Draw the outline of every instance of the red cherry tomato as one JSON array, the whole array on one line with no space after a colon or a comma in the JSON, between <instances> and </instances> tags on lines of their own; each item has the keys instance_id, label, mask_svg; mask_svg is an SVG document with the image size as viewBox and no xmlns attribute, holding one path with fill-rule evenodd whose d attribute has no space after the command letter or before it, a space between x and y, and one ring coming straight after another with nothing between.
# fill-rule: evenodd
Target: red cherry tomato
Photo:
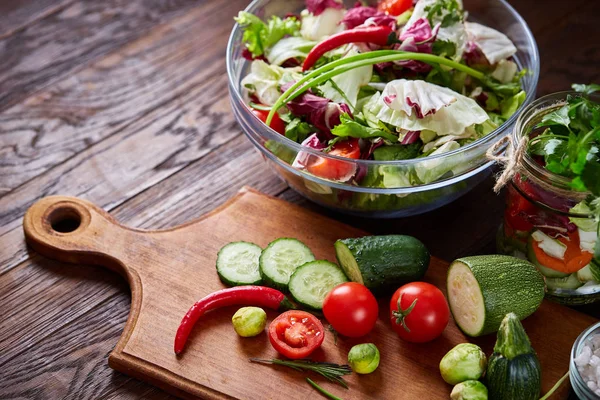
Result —
<instances>
[{"instance_id":1,"label":"red cherry tomato","mask_svg":"<svg viewBox=\"0 0 600 400\"><path fill-rule=\"evenodd\" d=\"M282 355L291 359L298 359L307 357L318 348L320 347L324 339L324 328L320 321L313 315L303 311L291 310L281 314L270 323L269 330L269 339L274 349Z\"/></svg>"},{"instance_id":2,"label":"red cherry tomato","mask_svg":"<svg viewBox=\"0 0 600 400\"><path fill-rule=\"evenodd\" d=\"M328 158L313 156L307 168L310 173L323 178L333 180L339 180L349 176L353 173L356 167L353 162L348 162L340 160L336 160ZM351 139L336 143L328 154L351 159L359 159L361 154L358 139L354 138L349 138Z\"/></svg>"},{"instance_id":3,"label":"red cherry tomato","mask_svg":"<svg viewBox=\"0 0 600 400\"><path fill-rule=\"evenodd\" d=\"M413 0L381 0L376 8L380 11L385 12L393 16L397 16L403 13L409 9L413 6Z\"/></svg>"},{"instance_id":4,"label":"red cherry tomato","mask_svg":"<svg viewBox=\"0 0 600 400\"><path fill-rule=\"evenodd\" d=\"M283 135L285 134L285 124L280 117L278 113L275 113L271 122L270 127L277 132ZM268 115L270 111L264 110L260 110L252 108L251 110L253 114L259 118L259 119L265 123Z\"/></svg>"},{"instance_id":5,"label":"red cherry tomato","mask_svg":"<svg viewBox=\"0 0 600 400\"><path fill-rule=\"evenodd\" d=\"M417 343L422 343L430 341L440 336L447 325L449 320L449 308L445 297L441 291L433 285L423 282L412 282L401 287L396 291L392 297L390 304L390 317L393 328L400 337L407 341Z\"/></svg>"},{"instance_id":6,"label":"red cherry tomato","mask_svg":"<svg viewBox=\"0 0 600 400\"><path fill-rule=\"evenodd\" d=\"M378 304L375 298L368 288L361 284L353 282L341 284L332 289L324 299L323 310L326 319L339 334L350 337L360 337L369 333L374 327L378 317Z\"/></svg>"}]
</instances>

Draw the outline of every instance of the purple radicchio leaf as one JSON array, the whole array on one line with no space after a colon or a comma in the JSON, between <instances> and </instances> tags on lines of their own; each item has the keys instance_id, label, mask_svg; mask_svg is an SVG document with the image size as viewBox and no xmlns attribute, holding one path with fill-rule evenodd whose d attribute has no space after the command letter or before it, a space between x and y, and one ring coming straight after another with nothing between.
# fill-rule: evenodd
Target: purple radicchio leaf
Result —
<instances>
[{"instance_id":1,"label":"purple radicchio leaf","mask_svg":"<svg viewBox=\"0 0 600 400\"><path fill-rule=\"evenodd\" d=\"M332 139L331 129L340 123L340 118L341 114L346 113L352 116L349 106L344 103L336 103L326 98L315 95L309 91L297 97L286 105L292 114L299 117L306 117L309 123L315 126L324 134L326 139ZM282 85L281 89L285 91L291 84Z\"/></svg>"},{"instance_id":2,"label":"purple radicchio leaf","mask_svg":"<svg viewBox=\"0 0 600 400\"><path fill-rule=\"evenodd\" d=\"M409 27L400 34L399 38L402 42L410 38L413 38L416 45L434 41L440 28L440 24L437 24L433 30L427 18L423 17L418 19Z\"/></svg>"},{"instance_id":3,"label":"purple radicchio leaf","mask_svg":"<svg viewBox=\"0 0 600 400\"><path fill-rule=\"evenodd\" d=\"M433 45L440 27L438 23L434 29L431 29L429 22L426 18L420 18L410 27L400 35L400 40L403 42L399 45L394 45L395 49L404 51L431 54ZM412 60L395 61L396 64L413 71L417 73L428 73L432 67L428 64L420 61Z\"/></svg>"},{"instance_id":4,"label":"purple radicchio leaf","mask_svg":"<svg viewBox=\"0 0 600 400\"><path fill-rule=\"evenodd\" d=\"M376 15L380 12L374 7L362 6L360 2L357 2L354 7L348 10L345 15L343 19L340 23L344 23L347 29L352 29L358 26L363 24L367 19Z\"/></svg>"},{"instance_id":5,"label":"purple radicchio leaf","mask_svg":"<svg viewBox=\"0 0 600 400\"><path fill-rule=\"evenodd\" d=\"M463 54L463 58L468 66L488 66L490 65L487 59L479 47L472 41L468 41L466 47L466 48Z\"/></svg>"},{"instance_id":6,"label":"purple radicchio leaf","mask_svg":"<svg viewBox=\"0 0 600 400\"><path fill-rule=\"evenodd\" d=\"M343 8L343 3L333 0L306 0L306 6L307 10L313 14L313 15L318 16L328 8L332 8L339 9Z\"/></svg>"},{"instance_id":7,"label":"purple radicchio leaf","mask_svg":"<svg viewBox=\"0 0 600 400\"><path fill-rule=\"evenodd\" d=\"M379 13L370 17L364 21L363 25L368 27L369 26L388 26L394 31L397 29L396 18L390 15L381 12L377 12Z\"/></svg>"},{"instance_id":8,"label":"purple radicchio leaf","mask_svg":"<svg viewBox=\"0 0 600 400\"><path fill-rule=\"evenodd\" d=\"M320 151L324 150L327 146L326 144L320 141L316 133L307 137L300 145L311 148ZM308 153L300 151L297 155L292 165L292 167L300 169L304 169L308 163L311 155Z\"/></svg>"},{"instance_id":9,"label":"purple radicchio leaf","mask_svg":"<svg viewBox=\"0 0 600 400\"><path fill-rule=\"evenodd\" d=\"M415 143L420 137L420 131L408 131L405 135L401 142L402 145L406 145Z\"/></svg>"}]
</instances>

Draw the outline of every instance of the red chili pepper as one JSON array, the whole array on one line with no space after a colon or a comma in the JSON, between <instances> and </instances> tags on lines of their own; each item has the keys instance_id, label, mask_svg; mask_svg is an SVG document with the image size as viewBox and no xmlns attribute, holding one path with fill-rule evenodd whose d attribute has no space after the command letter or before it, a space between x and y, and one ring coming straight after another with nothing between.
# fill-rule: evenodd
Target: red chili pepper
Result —
<instances>
[{"instance_id":1,"label":"red chili pepper","mask_svg":"<svg viewBox=\"0 0 600 400\"><path fill-rule=\"evenodd\" d=\"M180 354L183 350L190 334L195 324L206 312L223 307L235 305L254 306L263 307L275 310L285 310L294 308L292 304L283 293L277 290L260 286L241 286L217 291L205 297L198 301L191 307L183 318L177 331L174 344L174 350L176 354Z\"/></svg>"},{"instance_id":2,"label":"red chili pepper","mask_svg":"<svg viewBox=\"0 0 600 400\"><path fill-rule=\"evenodd\" d=\"M349 43L372 43L382 46L387 45L389 36L393 30L388 26L375 26L371 27L361 28L343 31L333 35L316 45L309 53L303 63L303 72L312 67L321 56L327 52Z\"/></svg>"}]
</instances>

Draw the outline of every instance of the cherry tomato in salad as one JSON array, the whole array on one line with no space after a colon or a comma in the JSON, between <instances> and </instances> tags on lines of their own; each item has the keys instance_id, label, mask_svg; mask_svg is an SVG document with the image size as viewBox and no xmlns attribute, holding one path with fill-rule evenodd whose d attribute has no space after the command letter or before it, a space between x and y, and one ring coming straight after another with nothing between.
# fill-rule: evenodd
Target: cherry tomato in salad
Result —
<instances>
[{"instance_id":1,"label":"cherry tomato in salad","mask_svg":"<svg viewBox=\"0 0 600 400\"><path fill-rule=\"evenodd\" d=\"M423 282L412 282L401 287L396 291L392 297L390 304L390 317L393 328L400 337L407 341L415 343L422 343L430 341L440 336L448 324L449 318L449 307L445 297L439 288L431 284Z\"/></svg>"},{"instance_id":2,"label":"cherry tomato in salad","mask_svg":"<svg viewBox=\"0 0 600 400\"><path fill-rule=\"evenodd\" d=\"M413 0L383 0L378 3L377 9L380 11L385 12L393 16L398 16L403 13L409 9L413 6Z\"/></svg>"},{"instance_id":3,"label":"cherry tomato in salad","mask_svg":"<svg viewBox=\"0 0 600 400\"><path fill-rule=\"evenodd\" d=\"M269 330L269 339L274 349L282 355L291 359L298 359L307 357L322 345L324 338L324 329L322 323L313 315L307 312L296 310L291 310L281 314L270 323Z\"/></svg>"},{"instance_id":4,"label":"cherry tomato in salad","mask_svg":"<svg viewBox=\"0 0 600 400\"><path fill-rule=\"evenodd\" d=\"M310 173L323 178L333 180L340 180L349 176L355 171L356 167L352 162L348 162L341 160L336 160L328 158L313 156L307 168ZM361 154L358 139L354 138L349 138L351 139L336 143L328 154L351 159L359 159Z\"/></svg>"},{"instance_id":5,"label":"cherry tomato in salad","mask_svg":"<svg viewBox=\"0 0 600 400\"><path fill-rule=\"evenodd\" d=\"M339 285L333 288L327 295L324 300L323 307L323 312L327 320L338 333L350 337L360 337L369 333L374 327L378 317L379 310L377 301L373 295L367 287L359 283L353 282L347 282Z\"/></svg>"},{"instance_id":6,"label":"cherry tomato in salad","mask_svg":"<svg viewBox=\"0 0 600 400\"><path fill-rule=\"evenodd\" d=\"M285 124L280 117L278 113L275 113L271 122L270 127L277 132L285 136ZM252 108L251 110L253 114L259 118L259 119L265 123L268 115L270 111L264 110L260 110Z\"/></svg>"},{"instance_id":7,"label":"cherry tomato in salad","mask_svg":"<svg viewBox=\"0 0 600 400\"><path fill-rule=\"evenodd\" d=\"M573 273L578 271L583 268L591 262L593 257L593 254L589 252L585 252L580 249L580 241L578 231L574 231L567 236L569 237L559 237L558 240L566 245L566 249L563 260L550 256L541 249L537 241L532 240L532 247L537 260L540 264L548 268L565 273Z\"/></svg>"}]
</instances>

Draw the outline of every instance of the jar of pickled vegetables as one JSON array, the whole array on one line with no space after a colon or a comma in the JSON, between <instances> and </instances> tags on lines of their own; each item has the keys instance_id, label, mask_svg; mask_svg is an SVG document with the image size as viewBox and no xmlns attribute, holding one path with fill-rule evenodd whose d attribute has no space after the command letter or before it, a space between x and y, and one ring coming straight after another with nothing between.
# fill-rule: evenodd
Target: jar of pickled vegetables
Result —
<instances>
[{"instance_id":1,"label":"jar of pickled vegetables","mask_svg":"<svg viewBox=\"0 0 600 400\"><path fill-rule=\"evenodd\" d=\"M597 248L598 236L598 222L595 210L597 199L587 188L597 184L593 176L582 176L582 166L570 164L583 155L572 154L577 149L586 157L583 161L600 162L594 128L586 138L585 126L579 126L578 118L585 118L585 114L578 116L570 111L581 96L591 105L597 104L600 113L600 102L594 102L598 97L586 96L573 92L564 92L543 97L534 102L520 115L512 135L513 143L520 143L521 147L508 189L504 221L498 233L498 250L504 253L526 258L536 266L545 278L548 297L564 304L585 304L600 300L600 252Z\"/></svg>"}]
</instances>

